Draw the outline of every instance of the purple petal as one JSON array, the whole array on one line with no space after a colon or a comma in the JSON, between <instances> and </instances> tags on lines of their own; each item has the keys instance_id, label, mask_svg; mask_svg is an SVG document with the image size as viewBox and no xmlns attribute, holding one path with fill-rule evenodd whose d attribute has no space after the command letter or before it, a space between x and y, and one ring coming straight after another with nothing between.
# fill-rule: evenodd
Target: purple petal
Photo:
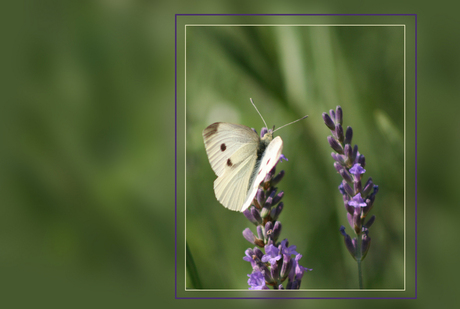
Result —
<instances>
[{"instance_id":1,"label":"purple petal","mask_svg":"<svg viewBox=\"0 0 460 309\"><path fill-rule=\"evenodd\" d=\"M248 274L249 279L248 280L248 284L250 285L249 289L254 290L268 289L265 284L265 279L263 274L259 271L255 271L254 273L250 274Z\"/></svg>"},{"instance_id":2,"label":"purple petal","mask_svg":"<svg viewBox=\"0 0 460 309\"><path fill-rule=\"evenodd\" d=\"M364 201L361 196L361 193L359 193L355 195L352 200L348 202L348 205L352 206L356 208L359 207L364 207L368 205L364 202Z\"/></svg>"},{"instance_id":3,"label":"purple petal","mask_svg":"<svg viewBox=\"0 0 460 309\"><path fill-rule=\"evenodd\" d=\"M282 154L281 153L279 160L280 164L282 161L283 160L288 161L288 159Z\"/></svg>"},{"instance_id":4,"label":"purple petal","mask_svg":"<svg viewBox=\"0 0 460 309\"><path fill-rule=\"evenodd\" d=\"M281 255L279 253L279 249L272 244L265 246L265 250L266 254L262 257L262 262L270 262L272 265L277 263L277 261L281 259Z\"/></svg>"},{"instance_id":5,"label":"purple petal","mask_svg":"<svg viewBox=\"0 0 460 309\"><path fill-rule=\"evenodd\" d=\"M243 234L244 238L253 244L255 244L255 237L252 231L248 228L246 228L243 232Z\"/></svg>"},{"instance_id":6,"label":"purple petal","mask_svg":"<svg viewBox=\"0 0 460 309\"><path fill-rule=\"evenodd\" d=\"M352 168L350 168L349 172L356 175L362 174L366 172L366 170L362 167L360 163L355 163L357 164L354 164Z\"/></svg>"}]
</instances>

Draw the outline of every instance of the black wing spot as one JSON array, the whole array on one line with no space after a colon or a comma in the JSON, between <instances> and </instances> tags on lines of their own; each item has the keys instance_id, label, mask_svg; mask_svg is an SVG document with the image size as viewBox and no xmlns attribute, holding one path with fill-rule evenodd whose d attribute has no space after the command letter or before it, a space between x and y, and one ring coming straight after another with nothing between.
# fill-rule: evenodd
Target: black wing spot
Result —
<instances>
[{"instance_id":1,"label":"black wing spot","mask_svg":"<svg viewBox=\"0 0 460 309\"><path fill-rule=\"evenodd\" d=\"M231 167L233 164L231 161L231 159L228 159L227 161L227 165Z\"/></svg>"},{"instance_id":2,"label":"black wing spot","mask_svg":"<svg viewBox=\"0 0 460 309\"><path fill-rule=\"evenodd\" d=\"M226 147L225 143L222 143L220 147L222 152L226 150L227 147Z\"/></svg>"}]
</instances>

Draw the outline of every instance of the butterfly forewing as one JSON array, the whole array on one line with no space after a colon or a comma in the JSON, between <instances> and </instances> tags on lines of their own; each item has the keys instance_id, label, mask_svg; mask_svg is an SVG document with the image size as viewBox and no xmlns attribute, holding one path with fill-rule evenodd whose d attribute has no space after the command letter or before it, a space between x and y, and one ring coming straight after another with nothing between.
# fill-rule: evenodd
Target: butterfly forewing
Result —
<instances>
[{"instance_id":1,"label":"butterfly forewing","mask_svg":"<svg viewBox=\"0 0 460 309\"><path fill-rule=\"evenodd\" d=\"M246 197L252 170L253 170L257 159L257 149L260 140L257 134L248 127L241 125L226 123L214 123L206 128L203 132L203 136L206 149L211 166L218 177L214 183L214 187L216 198L226 207L232 210L240 210Z\"/></svg>"},{"instance_id":2,"label":"butterfly forewing","mask_svg":"<svg viewBox=\"0 0 460 309\"><path fill-rule=\"evenodd\" d=\"M211 166L217 176L221 176L223 173L230 157L239 149L243 146L250 145L247 149L252 152L256 152L259 142L259 136L248 127L241 125L228 123L216 122L207 127L203 132L203 136L206 150Z\"/></svg>"}]
</instances>

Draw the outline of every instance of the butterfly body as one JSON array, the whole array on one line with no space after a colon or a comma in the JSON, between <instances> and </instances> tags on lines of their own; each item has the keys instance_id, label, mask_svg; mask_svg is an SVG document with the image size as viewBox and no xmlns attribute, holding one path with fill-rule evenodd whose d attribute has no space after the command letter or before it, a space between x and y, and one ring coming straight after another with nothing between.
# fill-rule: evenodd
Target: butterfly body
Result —
<instances>
[{"instance_id":1,"label":"butterfly body","mask_svg":"<svg viewBox=\"0 0 460 309\"><path fill-rule=\"evenodd\" d=\"M217 200L227 208L236 211L244 211L250 206L256 194L259 185L278 161L283 147L283 142L279 136L274 138L271 129L262 138L250 128L243 125L220 122L216 122L207 127L203 132L203 137L207 154L212 168L218 177L214 182L214 189Z\"/></svg>"}]
</instances>

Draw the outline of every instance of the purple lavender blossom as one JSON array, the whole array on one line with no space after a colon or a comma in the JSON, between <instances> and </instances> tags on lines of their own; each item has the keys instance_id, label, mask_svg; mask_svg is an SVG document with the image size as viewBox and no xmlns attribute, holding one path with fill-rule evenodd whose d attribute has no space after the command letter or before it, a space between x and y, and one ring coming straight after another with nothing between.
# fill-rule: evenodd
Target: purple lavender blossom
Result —
<instances>
[{"instance_id":1,"label":"purple lavender blossom","mask_svg":"<svg viewBox=\"0 0 460 309\"><path fill-rule=\"evenodd\" d=\"M292 254L297 255L298 253L296 251L296 246L294 245L287 247L288 243L287 239L284 239L281 243L281 253L285 255L289 255L290 256Z\"/></svg>"},{"instance_id":2,"label":"purple lavender blossom","mask_svg":"<svg viewBox=\"0 0 460 309\"><path fill-rule=\"evenodd\" d=\"M250 243L258 245L263 245L263 236L260 234L262 233L259 227L257 229L258 233L258 237L255 236L252 231L248 228L247 228L243 231L243 235L245 239L249 241Z\"/></svg>"},{"instance_id":3,"label":"purple lavender blossom","mask_svg":"<svg viewBox=\"0 0 460 309\"><path fill-rule=\"evenodd\" d=\"M358 208L356 207L366 207L367 205L364 201L361 196L361 193L357 193L352 199L352 200L348 202L348 205Z\"/></svg>"},{"instance_id":4,"label":"purple lavender blossom","mask_svg":"<svg viewBox=\"0 0 460 309\"><path fill-rule=\"evenodd\" d=\"M253 249L249 248L245 251L246 256L242 258L244 260L251 263L251 266L254 267L256 263L256 257L254 252Z\"/></svg>"},{"instance_id":5,"label":"purple lavender blossom","mask_svg":"<svg viewBox=\"0 0 460 309\"><path fill-rule=\"evenodd\" d=\"M262 258L262 262L268 262L272 265L276 264L278 260L282 259L281 258L280 250L276 247L273 245L272 244L265 246L265 248L266 253Z\"/></svg>"},{"instance_id":6,"label":"purple lavender blossom","mask_svg":"<svg viewBox=\"0 0 460 309\"><path fill-rule=\"evenodd\" d=\"M366 171L362 166L361 168L361 164L357 163L355 164L354 164L352 168L349 169L349 172L354 175L359 175L365 173Z\"/></svg>"},{"instance_id":7,"label":"purple lavender blossom","mask_svg":"<svg viewBox=\"0 0 460 309\"><path fill-rule=\"evenodd\" d=\"M249 279L248 280L248 284L250 285L249 289L252 290L258 290L269 289L265 284L265 276L260 271L256 271L251 274L248 275Z\"/></svg>"},{"instance_id":8,"label":"purple lavender blossom","mask_svg":"<svg viewBox=\"0 0 460 309\"><path fill-rule=\"evenodd\" d=\"M353 241L349 235L345 232L345 227L342 225L340 228L340 233L343 235L345 244L347 249L355 260L356 260L356 250L355 243L357 242L353 242Z\"/></svg>"},{"instance_id":9,"label":"purple lavender blossom","mask_svg":"<svg viewBox=\"0 0 460 309\"><path fill-rule=\"evenodd\" d=\"M309 269L300 265L299 261L302 257L302 255L298 253L292 261L292 264L289 276L288 288L292 289L299 288L304 273L308 271L312 271L312 269Z\"/></svg>"},{"instance_id":10,"label":"purple lavender blossom","mask_svg":"<svg viewBox=\"0 0 460 309\"><path fill-rule=\"evenodd\" d=\"M245 239L254 244L255 244L255 237L252 231L248 228L246 228L243 232L243 237L244 235Z\"/></svg>"},{"instance_id":11,"label":"purple lavender blossom","mask_svg":"<svg viewBox=\"0 0 460 309\"><path fill-rule=\"evenodd\" d=\"M300 265L299 262L299 261L302 257L302 255L301 254L297 254L295 258L295 266L294 268L295 280L299 282L302 278L305 272L310 271L312 271L312 269L307 268Z\"/></svg>"},{"instance_id":12,"label":"purple lavender blossom","mask_svg":"<svg viewBox=\"0 0 460 309\"><path fill-rule=\"evenodd\" d=\"M251 243L255 245L254 249L249 248L245 252L243 260L249 262L253 270L249 277L248 284L250 285L249 289L269 289L268 285L276 289L299 289L303 273L308 269L297 264L301 256L296 250L296 246L288 246L288 239L278 242L282 227L278 218L284 208L282 200L284 192L275 187L282 179L285 174L283 170L276 175L276 165L267 175L260 185L252 204L248 209L243 212L250 222L256 226L257 236L247 227L243 232L243 236ZM281 155L278 162L279 164L282 160L289 161L284 155ZM261 136L268 132L268 128L262 128L261 132ZM282 283L289 279L285 288ZM294 276L292 281L289 276L292 272Z\"/></svg>"},{"instance_id":13,"label":"purple lavender blossom","mask_svg":"<svg viewBox=\"0 0 460 309\"><path fill-rule=\"evenodd\" d=\"M289 161L283 154L281 154L279 160L280 164L282 161L282 160Z\"/></svg>"},{"instance_id":14,"label":"purple lavender blossom","mask_svg":"<svg viewBox=\"0 0 460 309\"><path fill-rule=\"evenodd\" d=\"M352 256L358 262L359 276L359 285L362 289L361 262L366 255L369 249L371 240L368 235L370 227L376 218L373 215L365 224L365 219L369 211L372 207L378 190L378 186L374 185L372 178L369 178L363 188L361 180L363 175L366 171L364 168L366 163L364 155L360 154L357 145L352 146L353 131L351 127L346 128L345 135L342 127L343 119L343 112L341 107L337 106L336 111L330 110L330 116L326 113L321 114L327 127L331 130L332 136L327 137L329 143L334 152L330 154L335 161L334 166L343 179L338 188L343 197L344 206L347 212L347 218L349 223L356 235L353 239L345 232L345 227L341 226L340 231L344 238L345 245Z\"/></svg>"}]
</instances>

